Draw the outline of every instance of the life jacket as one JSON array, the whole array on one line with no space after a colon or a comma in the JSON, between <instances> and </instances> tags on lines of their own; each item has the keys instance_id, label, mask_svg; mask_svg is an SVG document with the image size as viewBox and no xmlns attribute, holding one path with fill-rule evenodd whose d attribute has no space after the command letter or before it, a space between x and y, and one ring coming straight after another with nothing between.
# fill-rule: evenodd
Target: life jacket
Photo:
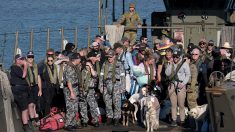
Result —
<instances>
[{"instance_id":1,"label":"life jacket","mask_svg":"<svg viewBox=\"0 0 235 132\"><path fill-rule=\"evenodd\" d=\"M32 68L30 67L27 68L27 76L28 84L31 86L39 84L38 83L38 69L37 64L33 63L32 66L33 64Z\"/></svg>"}]
</instances>

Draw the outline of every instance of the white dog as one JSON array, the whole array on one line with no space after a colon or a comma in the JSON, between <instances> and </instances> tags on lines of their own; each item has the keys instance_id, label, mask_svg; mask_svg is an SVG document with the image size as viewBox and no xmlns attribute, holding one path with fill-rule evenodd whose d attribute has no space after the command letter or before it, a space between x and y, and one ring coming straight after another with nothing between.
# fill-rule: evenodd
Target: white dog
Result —
<instances>
[{"instance_id":1,"label":"white dog","mask_svg":"<svg viewBox=\"0 0 235 132\"><path fill-rule=\"evenodd\" d=\"M143 107L144 105L143 111L145 112L143 112L145 117L144 118L143 116L144 120L143 122L147 129L147 132L153 132L154 129L158 129L159 125L159 119L160 109L160 105L157 98L152 96L147 96L149 97L145 97L142 99Z\"/></svg>"},{"instance_id":2,"label":"white dog","mask_svg":"<svg viewBox=\"0 0 235 132\"><path fill-rule=\"evenodd\" d=\"M138 109L138 105L136 104L141 104L141 99L147 95L147 89L148 88L144 87L142 88L140 93L133 94L129 99L130 103L134 105L135 108L134 115L135 120L137 121L137 117L136 116Z\"/></svg>"},{"instance_id":3,"label":"white dog","mask_svg":"<svg viewBox=\"0 0 235 132\"><path fill-rule=\"evenodd\" d=\"M198 121L204 118L206 114L207 108L207 104L203 104L205 105L197 106L196 107L191 109L191 110L187 113L195 119L196 131L198 131Z\"/></svg>"}]
</instances>

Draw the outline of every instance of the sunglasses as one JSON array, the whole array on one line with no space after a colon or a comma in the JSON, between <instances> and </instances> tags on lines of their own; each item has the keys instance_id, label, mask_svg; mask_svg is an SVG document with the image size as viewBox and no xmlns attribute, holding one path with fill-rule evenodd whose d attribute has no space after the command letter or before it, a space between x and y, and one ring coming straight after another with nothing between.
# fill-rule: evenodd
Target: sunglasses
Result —
<instances>
[{"instance_id":1,"label":"sunglasses","mask_svg":"<svg viewBox=\"0 0 235 132\"><path fill-rule=\"evenodd\" d=\"M214 46L214 44L210 44L209 42L208 46Z\"/></svg>"},{"instance_id":2,"label":"sunglasses","mask_svg":"<svg viewBox=\"0 0 235 132\"><path fill-rule=\"evenodd\" d=\"M206 45L206 43L202 42L200 42L199 45Z\"/></svg>"},{"instance_id":3,"label":"sunglasses","mask_svg":"<svg viewBox=\"0 0 235 132\"><path fill-rule=\"evenodd\" d=\"M194 55L199 55L197 54L191 54Z\"/></svg>"},{"instance_id":4,"label":"sunglasses","mask_svg":"<svg viewBox=\"0 0 235 132\"><path fill-rule=\"evenodd\" d=\"M34 58L34 56L27 56L27 58Z\"/></svg>"},{"instance_id":5,"label":"sunglasses","mask_svg":"<svg viewBox=\"0 0 235 132\"><path fill-rule=\"evenodd\" d=\"M173 56L173 58L179 58L179 56Z\"/></svg>"},{"instance_id":6,"label":"sunglasses","mask_svg":"<svg viewBox=\"0 0 235 132\"><path fill-rule=\"evenodd\" d=\"M47 62L53 62L53 60L47 60Z\"/></svg>"}]
</instances>

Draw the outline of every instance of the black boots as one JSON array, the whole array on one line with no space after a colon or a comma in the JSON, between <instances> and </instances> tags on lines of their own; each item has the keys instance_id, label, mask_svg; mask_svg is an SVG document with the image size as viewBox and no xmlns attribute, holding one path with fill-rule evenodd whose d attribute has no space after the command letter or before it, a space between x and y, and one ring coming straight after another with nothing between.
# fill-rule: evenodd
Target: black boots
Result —
<instances>
[{"instance_id":1,"label":"black boots","mask_svg":"<svg viewBox=\"0 0 235 132\"><path fill-rule=\"evenodd\" d=\"M107 125L111 125L112 123L112 118L107 118L106 126Z\"/></svg>"},{"instance_id":2,"label":"black boots","mask_svg":"<svg viewBox=\"0 0 235 132\"><path fill-rule=\"evenodd\" d=\"M33 131L29 126L29 124L24 124L23 126L24 132L33 132Z\"/></svg>"},{"instance_id":3,"label":"black boots","mask_svg":"<svg viewBox=\"0 0 235 132\"><path fill-rule=\"evenodd\" d=\"M114 126L120 125L119 124L119 119L114 119Z\"/></svg>"}]
</instances>

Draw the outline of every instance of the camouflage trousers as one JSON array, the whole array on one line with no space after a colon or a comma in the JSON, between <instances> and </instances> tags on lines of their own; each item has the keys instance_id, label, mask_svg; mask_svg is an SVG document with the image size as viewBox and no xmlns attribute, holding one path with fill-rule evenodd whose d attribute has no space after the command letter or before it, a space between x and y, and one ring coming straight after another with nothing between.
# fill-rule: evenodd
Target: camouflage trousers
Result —
<instances>
[{"instance_id":1,"label":"camouflage trousers","mask_svg":"<svg viewBox=\"0 0 235 132\"><path fill-rule=\"evenodd\" d=\"M71 100L70 97L70 90L69 92L68 88L65 87L64 90L65 99L66 107L66 118L65 127L67 127L69 125L74 126L78 124L78 121L76 119L76 114L78 111L78 99L74 100ZM78 93L78 91L74 89L75 95L79 94Z\"/></svg>"},{"instance_id":2,"label":"camouflage trousers","mask_svg":"<svg viewBox=\"0 0 235 132\"><path fill-rule=\"evenodd\" d=\"M123 37L125 37L129 39L130 40L130 44L133 45L134 45L136 41L137 33L134 31L125 31Z\"/></svg>"},{"instance_id":3,"label":"camouflage trousers","mask_svg":"<svg viewBox=\"0 0 235 132\"><path fill-rule=\"evenodd\" d=\"M187 100L189 108L190 109L194 108L198 105L197 102L198 95L198 91L197 88L198 90L197 86L193 86L195 87L188 85L187 88L188 89L187 92Z\"/></svg>"},{"instance_id":4,"label":"camouflage trousers","mask_svg":"<svg viewBox=\"0 0 235 132\"><path fill-rule=\"evenodd\" d=\"M106 108L106 114L107 118L116 119L120 119L121 117L121 94L119 93L113 93L112 95L107 93L106 89L104 92L104 95L103 96ZM112 107L113 106L115 107Z\"/></svg>"},{"instance_id":5,"label":"camouflage trousers","mask_svg":"<svg viewBox=\"0 0 235 132\"><path fill-rule=\"evenodd\" d=\"M93 89L89 89L87 92L80 94L79 99L79 103L80 113L82 117L81 120L82 118L83 123L87 123L89 119L88 116L87 104L88 104L90 108L90 112L92 117L92 122L95 123L99 121L99 110L97 102L94 95L95 95L95 90Z\"/></svg>"}]
</instances>

